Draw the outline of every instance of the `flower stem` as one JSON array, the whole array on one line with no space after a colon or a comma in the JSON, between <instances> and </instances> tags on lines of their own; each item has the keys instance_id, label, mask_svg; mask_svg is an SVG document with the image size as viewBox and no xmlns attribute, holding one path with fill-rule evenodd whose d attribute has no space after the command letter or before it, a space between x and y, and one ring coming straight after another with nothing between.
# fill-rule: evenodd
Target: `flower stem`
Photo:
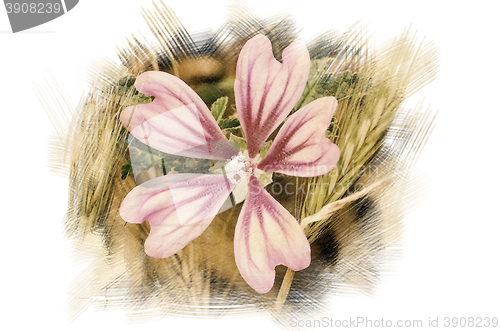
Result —
<instances>
[{"instance_id":1,"label":"flower stem","mask_svg":"<svg viewBox=\"0 0 500 331\"><path fill-rule=\"evenodd\" d=\"M294 271L289 268L288 267L280 288L275 304L275 308L277 312L281 312L281 310L287 298L288 294L290 290L291 284L293 280L294 275Z\"/></svg>"}]
</instances>

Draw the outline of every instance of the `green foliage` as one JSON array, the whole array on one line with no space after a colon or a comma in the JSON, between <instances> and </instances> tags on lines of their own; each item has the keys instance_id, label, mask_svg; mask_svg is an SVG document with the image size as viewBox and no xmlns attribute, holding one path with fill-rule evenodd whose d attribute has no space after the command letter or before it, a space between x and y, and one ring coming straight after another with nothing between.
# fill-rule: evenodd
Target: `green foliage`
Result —
<instances>
[{"instance_id":1,"label":"green foliage","mask_svg":"<svg viewBox=\"0 0 500 331\"><path fill-rule=\"evenodd\" d=\"M228 77L227 79L213 83L208 84L204 84L195 88L195 91L201 98L206 104L210 104L214 102L221 97L230 96L234 94L234 77Z\"/></svg>"},{"instance_id":2,"label":"green foliage","mask_svg":"<svg viewBox=\"0 0 500 331\"><path fill-rule=\"evenodd\" d=\"M160 166L164 174L166 174L171 171L182 173L208 173L211 165L209 160L200 159L185 157L163 153L148 146L139 141L129 134L127 138L127 141L129 149L129 154L131 158L122 168L122 180L134 173L136 174L143 170L147 170L156 166Z\"/></svg>"},{"instance_id":3,"label":"green foliage","mask_svg":"<svg viewBox=\"0 0 500 331\"><path fill-rule=\"evenodd\" d=\"M136 90L134 85L136 80L135 76L127 76L120 79L117 87L115 87L117 96L119 100L119 102L125 106L129 106L133 105L150 103L154 97L140 93Z\"/></svg>"},{"instance_id":4,"label":"green foliage","mask_svg":"<svg viewBox=\"0 0 500 331\"><path fill-rule=\"evenodd\" d=\"M298 102L295 106L291 113L293 113L305 105L312 101L316 99L325 96L316 92L316 88L321 78L326 71L330 64L329 59L320 59L311 61L310 71L308 79L302 95Z\"/></svg>"},{"instance_id":5,"label":"green foliage","mask_svg":"<svg viewBox=\"0 0 500 331\"><path fill-rule=\"evenodd\" d=\"M350 92L359 80L359 74L349 71L333 74L328 72L328 70L331 65L331 60L327 58L311 61L310 73L302 97L294 108L292 113L309 103L319 98L327 96L335 96L339 101L348 97Z\"/></svg>"},{"instance_id":6,"label":"green foliage","mask_svg":"<svg viewBox=\"0 0 500 331\"><path fill-rule=\"evenodd\" d=\"M247 144L245 139L232 134L233 133L230 133L229 140L231 142L233 142L239 145L241 151L242 151L247 149Z\"/></svg>"},{"instance_id":7,"label":"green foliage","mask_svg":"<svg viewBox=\"0 0 500 331\"><path fill-rule=\"evenodd\" d=\"M222 130L231 128L235 128L239 126L240 124L239 120L236 118L224 118L226 119L222 119L218 122L219 126Z\"/></svg>"},{"instance_id":8,"label":"green foliage","mask_svg":"<svg viewBox=\"0 0 500 331\"><path fill-rule=\"evenodd\" d=\"M218 123L222 118L226 110L226 109L228 102L228 97L221 97L215 101L212 105L211 108L211 112Z\"/></svg>"},{"instance_id":9,"label":"green foliage","mask_svg":"<svg viewBox=\"0 0 500 331\"><path fill-rule=\"evenodd\" d=\"M318 83L316 87L316 92L320 95L327 96L331 95L336 97L339 100L345 99L349 94L349 92L352 88L359 80L358 74L354 73L354 74L350 71L345 71L338 74L328 74L321 76Z\"/></svg>"},{"instance_id":10,"label":"green foliage","mask_svg":"<svg viewBox=\"0 0 500 331\"><path fill-rule=\"evenodd\" d=\"M128 76L121 78L119 82L118 81L119 88L124 89L122 90L127 90L132 87L134 86L136 79L134 76ZM136 91L135 94L138 94L138 91Z\"/></svg>"},{"instance_id":11,"label":"green foliage","mask_svg":"<svg viewBox=\"0 0 500 331\"><path fill-rule=\"evenodd\" d=\"M124 165L122 167L121 178L122 180L126 179L128 175L132 173L131 161L129 159L128 162Z\"/></svg>"}]
</instances>

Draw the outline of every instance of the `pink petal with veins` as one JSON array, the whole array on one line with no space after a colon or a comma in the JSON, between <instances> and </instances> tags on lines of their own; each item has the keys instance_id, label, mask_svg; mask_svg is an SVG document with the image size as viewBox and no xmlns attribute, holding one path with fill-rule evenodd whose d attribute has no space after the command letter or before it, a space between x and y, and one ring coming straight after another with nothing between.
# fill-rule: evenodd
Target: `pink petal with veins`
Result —
<instances>
[{"instance_id":1,"label":"pink petal with veins","mask_svg":"<svg viewBox=\"0 0 500 331\"><path fill-rule=\"evenodd\" d=\"M151 225L151 229L148 237L145 242L145 251L147 255L156 258L166 258L180 251L192 241L201 235L211 223L213 219L207 219L194 223L183 226L180 226L173 222L167 222L160 225Z\"/></svg>"},{"instance_id":2,"label":"pink petal with veins","mask_svg":"<svg viewBox=\"0 0 500 331\"><path fill-rule=\"evenodd\" d=\"M199 114L194 104L191 104L186 106L175 108L147 119L130 131L133 136L143 143L153 148L166 153L182 156L206 159L210 159L225 160L238 153L232 143L225 139L220 141L211 141L207 139Z\"/></svg>"},{"instance_id":3,"label":"pink petal with veins","mask_svg":"<svg viewBox=\"0 0 500 331\"><path fill-rule=\"evenodd\" d=\"M120 207L120 216L128 223L141 223L147 220L151 226L151 231L146 241L145 248L147 254L153 257L160 258L168 257L183 248L190 242L201 234L209 225L234 187L227 180L225 175L174 174L155 178L135 187L125 198Z\"/></svg>"},{"instance_id":4,"label":"pink petal with veins","mask_svg":"<svg viewBox=\"0 0 500 331\"><path fill-rule=\"evenodd\" d=\"M266 293L273 287L275 276L275 266L282 264L296 271L309 267L311 256L309 243L302 229L296 219L268 193L261 187L258 179L252 174L250 181L250 191L240 213L236 227L234 245L236 263L241 275L250 286L259 293Z\"/></svg>"},{"instance_id":5,"label":"pink petal with veins","mask_svg":"<svg viewBox=\"0 0 500 331\"><path fill-rule=\"evenodd\" d=\"M338 162L340 155L339 147L334 144L325 136L325 132L331 122L332 117L337 107L338 101L333 97L324 97L313 101L300 109L287 120L280 130L267 154L262 161L258 164L258 168L267 171L278 172L292 176L305 177L312 177L324 174L332 170Z\"/></svg>"},{"instance_id":6,"label":"pink petal with veins","mask_svg":"<svg viewBox=\"0 0 500 331\"><path fill-rule=\"evenodd\" d=\"M152 71L141 74L134 84L139 92L156 97L151 103L128 107L123 111L120 118L124 126L138 139L151 147L166 153L190 157L210 159L227 159L236 154L236 150L227 141L214 118L203 101L190 87L177 77L163 72Z\"/></svg>"},{"instance_id":7,"label":"pink petal with veins","mask_svg":"<svg viewBox=\"0 0 500 331\"><path fill-rule=\"evenodd\" d=\"M248 41L244 46L238 59L235 85L234 85L237 113L246 138L250 158L255 157L263 144L269 136L283 121L301 97L309 75L310 63L309 54L305 45L299 42L294 42L283 51L281 63L274 58L271 43L268 38L262 35L257 35Z\"/></svg>"}]
</instances>

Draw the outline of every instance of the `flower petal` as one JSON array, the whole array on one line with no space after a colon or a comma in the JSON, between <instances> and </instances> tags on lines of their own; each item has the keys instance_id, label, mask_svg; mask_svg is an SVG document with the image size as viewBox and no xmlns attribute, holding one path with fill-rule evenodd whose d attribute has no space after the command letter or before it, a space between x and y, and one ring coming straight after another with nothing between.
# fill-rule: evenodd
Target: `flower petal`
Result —
<instances>
[{"instance_id":1,"label":"flower petal","mask_svg":"<svg viewBox=\"0 0 500 331\"><path fill-rule=\"evenodd\" d=\"M228 159L237 154L237 144L225 140L217 141L210 141L206 136L196 108L193 104L173 109L145 120L129 132L142 143L163 152L180 156L208 159L224 160Z\"/></svg>"},{"instance_id":2,"label":"flower petal","mask_svg":"<svg viewBox=\"0 0 500 331\"><path fill-rule=\"evenodd\" d=\"M224 175L175 174L155 178L135 187L125 198L120 207L120 216L129 223L141 223L146 220L151 224L151 231L145 245L146 253L152 257L163 258L174 254L202 233L210 223L218 212L234 186L227 179Z\"/></svg>"},{"instance_id":3,"label":"flower petal","mask_svg":"<svg viewBox=\"0 0 500 331\"><path fill-rule=\"evenodd\" d=\"M283 264L296 271L309 267L311 256L309 243L301 227L294 217L269 194L261 187L258 179L252 174L250 181L250 191L240 213L236 227L234 245L236 263L241 275L249 285L259 293L266 293L273 287L275 276L275 265Z\"/></svg>"},{"instance_id":4,"label":"flower petal","mask_svg":"<svg viewBox=\"0 0 500 331\"><path fill-rule=\"evenodd\" d=\"M138 91L155 97L154 101L148 104L144 104L128 107L123 111L120 118L123 124L131 133L135 137L151 147L166 153L183 156L210 159L227 159L238 153L227 140L223 134L214 118L202 100L190 87L177 77L163 72L150 71L142 74L137 78L135 85Z\"/></svg>"},{"instance_id":5,"label":"flower petal","mask_svg":"<svg viewBox=\"0 0 500 331\"><path fill-rule=\"evenodd\" d=\"M180 226L176 224L166 223L159 225L151 225L151 229L148 237L145 242L145 251L147 255L156 258L166 258L180 251L192 241L201 235L211 223L213 219L207 219L194 223L183 226Z\"/></svg>"},{"instance_id":6,"label":"flower petal","mask_svg":"<svg viewBox=\"0 0 500 331\"><path fill-rule=\"evenodd\" d=\"M271 42L264 35L257 35L248 41L243 48L238 59L235 86L235 97L238 116L247 141L249 154L251 158L255 157L262 145L273 131L277 128L286 117L300 98L302 94L309 75L310 63L309 54L305 45L299 42L294 42L283 51L281 63L275 59L273 55Z\"/></svg>"},{"instance_id":7,"label":"flower petal","mask_svg":"<svg viewBox=\"0 0 500 331\"><path fill-rule=\"evenodd\" d=\"M325 136L325 132L329 125L338 103L334 97L324 97L313 101L300 109L288 119L280 130L269 151L262 161L258 164L258 168L267 171L278 172L292 176L305 177L312 177L324 174L332 170L338 161L340 156L340 149Z\"/></svg>"}]
</instances>

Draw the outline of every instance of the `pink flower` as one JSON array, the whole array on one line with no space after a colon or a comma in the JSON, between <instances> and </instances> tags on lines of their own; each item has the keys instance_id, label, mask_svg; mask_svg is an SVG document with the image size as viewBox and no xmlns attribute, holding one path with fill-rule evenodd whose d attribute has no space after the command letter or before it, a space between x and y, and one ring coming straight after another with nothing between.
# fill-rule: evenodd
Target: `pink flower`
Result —
<instances>
[{"instance_id":1,"label":"pink flower","mask_svg":"<svg viewBox=\"0 0 500 331\"><path fill-rule=\"evenodd\" d=\"M270 42L264 35L258 35L247 42L238 59L235 86L235 95L237 112L247 143L248 151L240 152L226 139L207 107L198 95L180 79L162 72L146 72L138 77L135 86L142 93L154 96L154 102L125 109L121 117L122 122L137 139L157 150L177 155L225 161L225 174L177 174L158 177L136 187L126 196L120 208L120 214L126 222L141 223L146 220L151 224L151 231L145 243L145 252L152 257L164 258L174 254L204 232L233 190L240 182L249 183L249 192L242 207L235 230L234 249L236 263L242 276L249 285L259 293L267 293L274 284L276 265L283 264L296 271L309 267L311 257L309 243L297 220L261 186L258 177L265 170L294 176L309 177L325 174L334 168L339 158L339 149L324 134L338 105L334 97L320 98L308 104L289 117L279 131L266 156L262 159L258 153L264 143L286 118L301 96L308 78L310 63L309 54L304 44L295 41L283 51L283 64L274 59Z\"/></svg>"}]
</instances>

